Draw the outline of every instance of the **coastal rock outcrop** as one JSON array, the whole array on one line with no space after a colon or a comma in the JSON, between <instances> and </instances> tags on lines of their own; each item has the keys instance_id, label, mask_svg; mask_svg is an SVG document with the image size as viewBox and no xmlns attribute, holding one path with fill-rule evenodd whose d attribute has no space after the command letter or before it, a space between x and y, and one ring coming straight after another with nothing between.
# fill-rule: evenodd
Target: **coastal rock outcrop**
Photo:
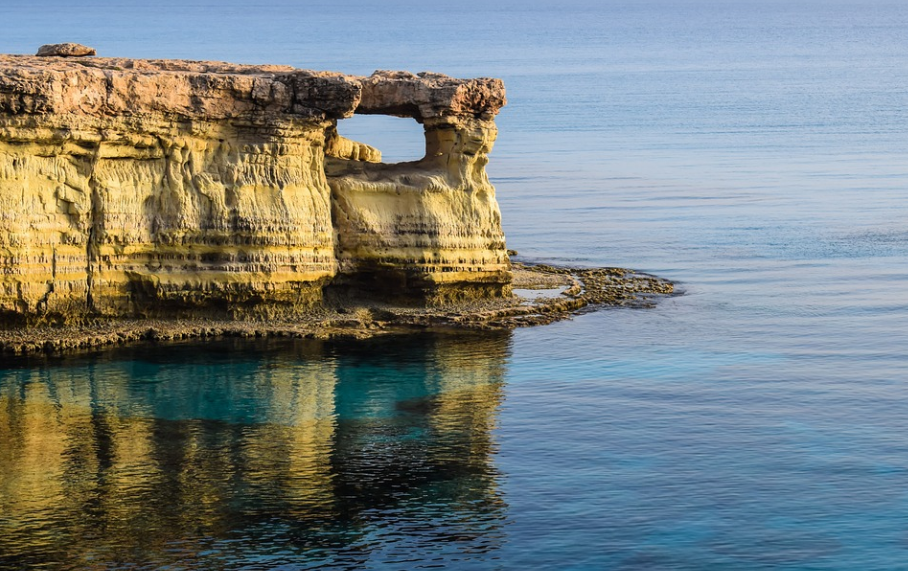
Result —
<instances>
[{"instance_id":1,"label":"coastal rock outcrop","mask_svg":"<svg viewBox=\"0 0 908 571\"><path fill-rule=\"evenodd\" d=\"M59 44L50 44L42 45L38 50L36 56L52 56L75 57L93 56L97 54L95 49L81 44L73 43L63 43Z\"/></svg>"},{"instance_id":2,"label":"coastal rock outcrop","mask_svg":"<svg viewBox=\"0 0 908 571\"><path fill-rule=\"evenodd\" d=\"M484 169L496 132L493 118L505 101L503 84L495 79L459 80L440 75L380 72L364 77L270 65L254 66L198 61L0 56L0 314L5 324L40 320L71 321L93 316L154 316L293 317L321 302L326 288L351 288L427 302L460 297L508 295L511 277L495 196ZM379 113L410 117L425 125L426 158L412 163L382 164L380 150L338 136L337 122L356 113Z\"/></svg>"}]
</instances>

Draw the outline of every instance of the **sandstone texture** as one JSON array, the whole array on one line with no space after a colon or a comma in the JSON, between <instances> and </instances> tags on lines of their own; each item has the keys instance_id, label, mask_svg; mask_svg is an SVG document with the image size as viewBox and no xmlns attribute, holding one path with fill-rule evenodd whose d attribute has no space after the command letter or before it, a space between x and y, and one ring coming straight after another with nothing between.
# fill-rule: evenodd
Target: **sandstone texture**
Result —
<instances>
[{"instance_id":1,"label":"sandstone texture","mask_svg":"<svg viewBox=\"0 0 908 571\"><path fill-rule=\"evenodd\" d=\"M462 80L431 73L382 72L364 77L270 65L252 66L214 62L20 56L0 55L0 323L70 322L99 317L193 317L290 319L320 305L327 291L362 292L430 303L454 299L508 296L511 273L495 195L484 169L496 135L494 116L505 103L504 85L497 79ZM412 163L382 164L380 150L338 136L336 123L356 113L386 114L413 118L426 128L426 157Z\"/></svg>"}]
</instances>

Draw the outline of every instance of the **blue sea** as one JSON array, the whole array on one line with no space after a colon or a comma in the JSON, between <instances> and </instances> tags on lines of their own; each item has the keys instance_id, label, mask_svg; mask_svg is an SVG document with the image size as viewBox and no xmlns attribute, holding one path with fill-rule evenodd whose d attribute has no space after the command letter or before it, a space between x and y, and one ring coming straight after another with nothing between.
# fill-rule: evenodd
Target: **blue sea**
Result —
<instances>
[{"instance_id":1,"label":"blue sea","mask_svg":"<svg viewBox=\"0 0 908 571\"><path fill-rule=\"evenodd\" d=\"M172 1L107 3L34 1L5 4L0 11L0 53L33 53L40 44L74 40L97 48L99 55L273 63L362 74L378 69L430 70L460 77L501 77L510 101L498 118L500 133L488 169L500 202L508 244L522 259L568 265L630 267L674 280L680 293L646 309L607 309L555 324L506 332L399 336L359 342L237 341L136 346L78 356L6 360L0 366L0 569L343 570L908 570L908 4L900 0L616 0L415 2ZM341 124L341 133L381 147L389 161L419 157L421 128L409 119L356 117Z\"/></svg>"}]
</instances>

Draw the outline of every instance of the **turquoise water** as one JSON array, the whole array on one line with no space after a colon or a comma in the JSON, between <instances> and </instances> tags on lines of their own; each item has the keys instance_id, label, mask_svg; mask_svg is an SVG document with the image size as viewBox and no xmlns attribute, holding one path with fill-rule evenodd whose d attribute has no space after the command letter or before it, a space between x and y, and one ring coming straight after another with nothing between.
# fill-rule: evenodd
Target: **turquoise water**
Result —
<instances>
[{"instance_id":1,"label":"turquoise water","mask_svg":"<svg viewBox=\"0 0 908 571\"><path fill-rule=\"evenodd\" d=\"M908 146L908 4L881 0L792 1L472 2L436 6L401 2L244 3L33 4L4 8L0 52L28 53L44 42L72 40L95 46L102 55L270 62L359 73L388 68L504 78L510 94L488 170L498 190L509 245L526 258L573 265L624 265L674 279L685 293L645 310L609 309L557 324L496 335L411 336L360 343L232 343L137 348L63 360L8 362L0 370L0 567L91 569L728 569L843 570L908 569L908 326ZM415 125L392 119L370 124L353 119L340 130L383 147L390 160L413 155Z\"/></svg>"}]
</instances>

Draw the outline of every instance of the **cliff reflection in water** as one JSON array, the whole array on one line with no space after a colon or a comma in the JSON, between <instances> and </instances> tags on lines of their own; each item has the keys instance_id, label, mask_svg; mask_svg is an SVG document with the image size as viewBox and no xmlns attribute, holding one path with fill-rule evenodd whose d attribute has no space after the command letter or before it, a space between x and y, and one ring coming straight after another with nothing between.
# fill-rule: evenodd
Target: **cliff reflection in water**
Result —
<instances>
[{"instance_id":1,"label":"cliff reflection in water","mask_svg":"<svg viewBox=\"0 0 908 571\"><path fill-rule=\"evenodd\" d=\"M217 563L302 563L344 567L371 560L387 560L408 552L483 553L500 546L505 506L498 489L493 436L509 345L508 334L387 338L353 343L223 341L212 344L132 348L86 357L16 364L0 372L0 566L52 564L94 569L122 562L208 567Z\"/></svg>"}]
</instances>

